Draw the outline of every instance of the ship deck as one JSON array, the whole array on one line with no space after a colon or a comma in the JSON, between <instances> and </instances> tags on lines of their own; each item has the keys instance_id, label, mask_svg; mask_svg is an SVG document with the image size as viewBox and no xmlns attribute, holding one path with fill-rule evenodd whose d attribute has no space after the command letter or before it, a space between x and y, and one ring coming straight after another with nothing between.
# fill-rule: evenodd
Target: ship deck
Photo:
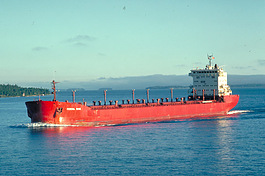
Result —
<instances>
[{"instance_id":1,"label":"ship deck","mask_svg":"<svg viewBox=\"0 0 265 176\"><path fill-rule=\"evenodd\" d=\"M191 100L189 101L185 101L173 102L169 102L151 103L143 103L129 104L107 105L101 105L89 106L92 110L103 109L109 109L126 108L135 108L146 107L163 106L170 106L179 105L196 104L214 103L222 103L219 101L214 100L202 101L195 100Z\"/></svg>"}]
</instances>

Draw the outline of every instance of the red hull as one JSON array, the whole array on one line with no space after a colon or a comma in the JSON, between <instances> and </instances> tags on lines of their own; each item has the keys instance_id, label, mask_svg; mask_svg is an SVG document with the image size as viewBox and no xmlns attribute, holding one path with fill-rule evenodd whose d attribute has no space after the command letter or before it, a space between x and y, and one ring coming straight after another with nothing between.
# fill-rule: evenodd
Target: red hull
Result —
<instances>
[{"instance_id":1,"label":"red hull","mask_svg":"<svg viewBox=\"0 0 265 176\"><path fill-rule=\"evenodd\" d=\"M209 101L202 101L170 102L159 103L135 104L112 105L100 106L86 106L79 103L74 103L54 101L35 101L25 102L28 110L28 115L31 119L31 122L39 122L55 124L72 125L93 126L118 124L137 123L144 122L159 121L183 119L199 117L223 115L227 114L227 112L236 106L239 100L239 95L223 96L223 101L217 101L213 100Z\"/></svg>"}]
</instances>

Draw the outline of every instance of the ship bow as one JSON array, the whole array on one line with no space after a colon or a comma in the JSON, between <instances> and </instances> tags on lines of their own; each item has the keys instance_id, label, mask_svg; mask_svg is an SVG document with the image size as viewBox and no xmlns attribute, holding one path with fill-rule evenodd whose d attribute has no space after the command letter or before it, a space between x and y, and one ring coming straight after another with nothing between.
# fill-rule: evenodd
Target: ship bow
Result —
<instances>
[{"instance_id":1,"label":"ship bow","mask_svg":"<svg viewBox=\"0 0 265 176\"><path fill-rule=\"evenodd\" d=\"M41 112L41 105L40 101L31 101L24 103L26 104L28 116L31 118L31 122L42 122L42 117L43 119Z\"/></svg>"}]
</instances>

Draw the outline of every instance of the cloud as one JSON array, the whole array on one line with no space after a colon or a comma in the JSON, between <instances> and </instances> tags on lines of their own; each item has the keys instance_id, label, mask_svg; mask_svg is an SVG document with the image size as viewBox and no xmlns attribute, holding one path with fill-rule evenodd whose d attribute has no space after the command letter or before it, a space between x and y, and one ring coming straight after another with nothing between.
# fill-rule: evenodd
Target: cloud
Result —
<instances>
[{"instance_id":1,"label":"cloud","mask_svg":"<svg viewBox=\"0 0 265 176\"><path fill-rule=\"evenodd\" d=\"M41 47L40 46L32 48L32 51L44 51L49 49L46 47Z\"/></svg>"},{"instance_id":2,"label":"cloud","mask_svg":"<svg viewBox=\"0 0 265 176\"><path fill-rule=\"evenodd\" d=\"M243 69L241 70L246 69L253 69L253 67L251 66L235 66L231 68L236 69L241 69L239 70Z\"/></svg>"},{"instance_id":3,"label":"cloud","mask_svg":"<svg viewBox=\"0 0 265 176\"><path fill-rule=\"evenodd\" d=\"M183 64L178 64L180 65L175 65L176 67L180 69L185 68L189 67L188 66Z\"/></svg>"},{"instance_id":4,"label":"cloud","mask_svg":"<svg viewBox=\"0 0 265 176\"><path fill-rule=\"evenodd\" d=\"M88 45L87 44L80 42L76 42L78 43L74 43L74 46L80 47L84 47Z\"/></svg>"},{"instance_id":5,"label":"cloud","mask_svg":"<svg viewBox=\"0 0 265 176\"><path fill-rule=\"evenodd\" d=\"M265 65L265 60L257 60L258 64L261 65Z\"/></svg>"},{"instance_id":6,"label":"cloud","mask_svg":"<svg viewBox=\"0 0 265 176\"><path fill-rule=\"evenodd\" d=\"M103 53L98 53L99 56L107 56Z\"/></svg>"},{"instance_id":7,"label":"cloud","mask_svg":"<svg viewBox=\"0 0 265 176\"><path fill-rule=\"evenodd\" d=\"M70 43L75 43L78 42L76 43L90 42L96 40L96 38L91 36L85 35L78 35L72 38L67 39L65 42Z\"/></svg>"},{"instance_id":8,"label":"cloud","mask_svg":"<svg viewBox=\"0 0 265 176\"><path fill-rule=\"evenodd\" d=\"M193 65L200 65L205 63L199 62L194 62Z\"/></svg>"},{"instance_id":9,"label":"cloud","mask_svg":"<svg viewBox=\"0 0 265 176\"><path fill-rule=\"evenodd\" d=\"M96 80L104 80L108 78L105 77L100 77Z\"/></svg>"}]
</instances>

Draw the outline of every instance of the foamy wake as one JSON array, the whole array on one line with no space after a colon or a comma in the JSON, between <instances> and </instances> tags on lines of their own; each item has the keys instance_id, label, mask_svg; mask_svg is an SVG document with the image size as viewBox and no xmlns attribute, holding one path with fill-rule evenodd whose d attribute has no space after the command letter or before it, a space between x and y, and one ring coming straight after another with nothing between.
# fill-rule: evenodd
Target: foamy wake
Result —
<instances>
[{"instance_id":1,"label":"foamy wake","mask_svg":"<svg viewBox=\"0 0 265 176\"><path fill-rule=\"evenodd\" d=\"M230 111L226 114L232 115L230 114L241 114L251 112L250 110L232 110L234 111Z\"/></svg>"},{"instance_id":2,"label":"foamy wake","mask_svg":"<svg viewBox=\"0 0 265 176\"><path fill-rule=\"evenodd\" d=\"M78 125L66 125L56 124L52 124L37 122L39 123L33 123L19 124L11 126L11 127L18 128L34 128L49 127L67 127L71 126L75 127Z\"/></svg>"}]
</instances>

